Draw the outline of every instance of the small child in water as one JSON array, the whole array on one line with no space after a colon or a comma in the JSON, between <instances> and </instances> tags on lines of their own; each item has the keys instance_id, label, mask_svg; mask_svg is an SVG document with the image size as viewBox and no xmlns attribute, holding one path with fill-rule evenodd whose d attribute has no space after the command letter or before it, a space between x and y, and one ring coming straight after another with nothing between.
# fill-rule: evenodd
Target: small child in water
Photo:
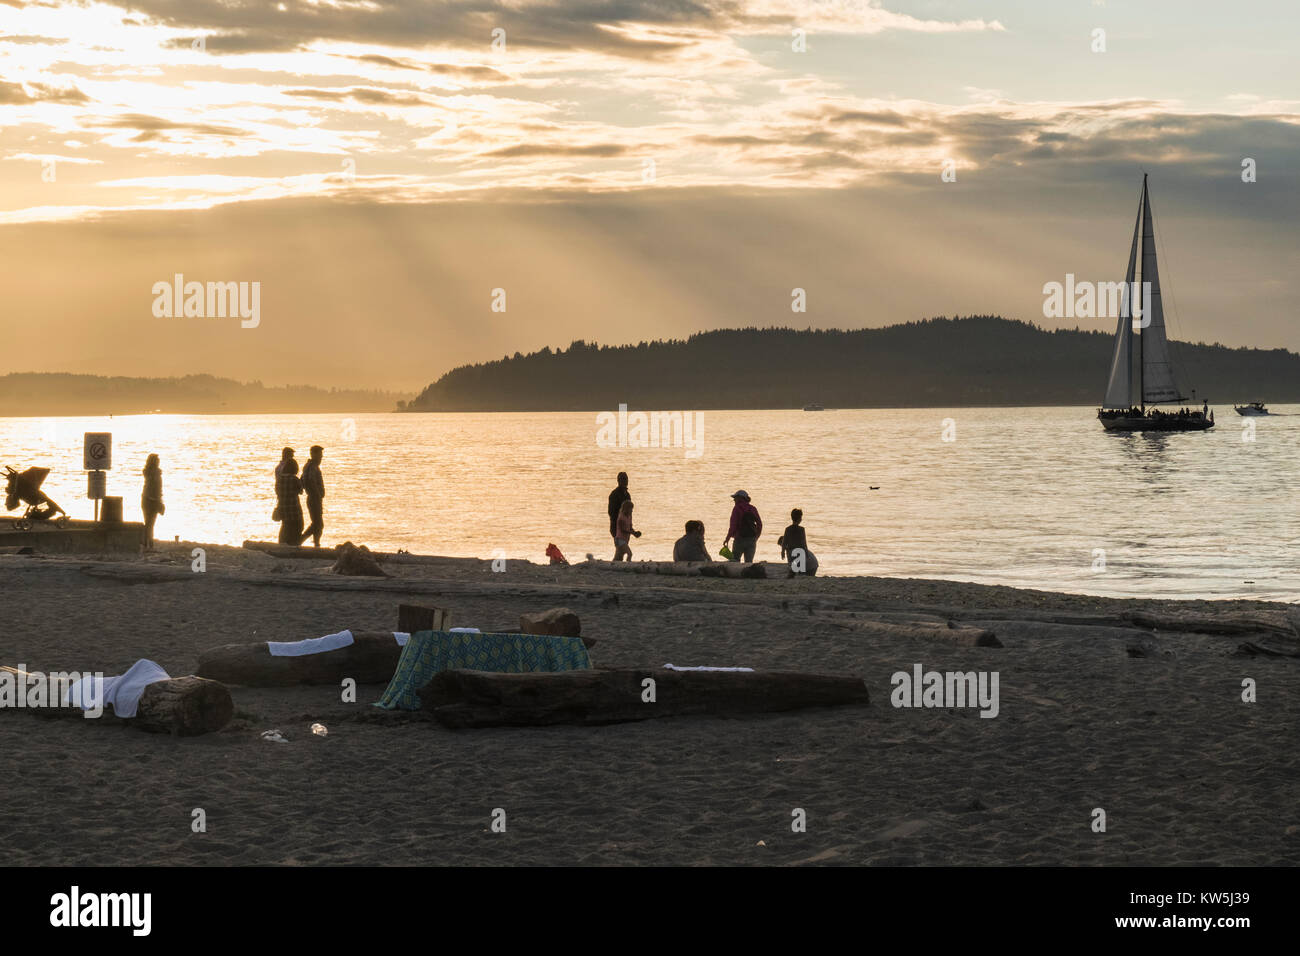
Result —
<instances>
[{"instance_id":1,"label":"small child in water","mask_svg":"<svg viewBox=\"0 0 1300 956\"><path fill-rule=\"evenodd\" d=\"M640 532L633 529L632 521L633 501L625 500L620 507L616 523L615 545L616 549L613 560L617 561L625 559L630 562L632 555L629 545L631 537L640 537Z\"/></svg>"}]
</instances>

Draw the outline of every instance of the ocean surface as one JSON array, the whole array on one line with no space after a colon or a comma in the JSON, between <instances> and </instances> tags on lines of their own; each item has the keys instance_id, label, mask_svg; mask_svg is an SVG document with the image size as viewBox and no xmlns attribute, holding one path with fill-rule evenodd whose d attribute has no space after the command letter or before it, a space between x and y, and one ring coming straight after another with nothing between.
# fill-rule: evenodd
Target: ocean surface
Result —
<instances>
[{"instance_id":1,"label":"ocean surface","mask_svg":"<svg viewBox=\"0 0 1300 956\"><path fill-rule=\"evenodd\" d=\"M703 520L710 552L716 553L726 529L733 491L746 489L765 520L758 558L777 559L776 541L795 506L804 509L808 541L825 574L940 578L1113 596L1234 597L1300 601L1300 406L1280 406L1274 416L1246 420L1226 406L1216 408L1218 427L1207 433L1108 435L1085 407L693 412L695 449L661 436L658 447L620 447L618 429L593 413L402 414L231 416L152 415L111 418L0 418L0 464L51 468L43 489L75 517L92 516L81 459L84 431L113 432L113 460L107 493L122 496L127 520L140 520L141 467L151 451L161 456L167 514L158 520L157 538L233 544L249 539L275 540L273 471L283 445L292 445L302 464L312 443L325 446L326 546L348 540L384 550L543 561L552 541L572 560L613 555L605 503L619 470L630 472L635 525L644 535L633 543L634 559L668 559L687 518Z\"/></svg>"}]
</instances>

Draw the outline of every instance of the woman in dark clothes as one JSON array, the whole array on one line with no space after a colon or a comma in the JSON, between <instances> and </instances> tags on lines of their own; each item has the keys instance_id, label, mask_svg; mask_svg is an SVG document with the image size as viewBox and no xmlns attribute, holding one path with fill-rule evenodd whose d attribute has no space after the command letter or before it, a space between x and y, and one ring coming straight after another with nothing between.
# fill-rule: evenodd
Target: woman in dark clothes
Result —
<instances>
[{"instance_id":1,"label":"woman in dark clothes","mask_svg":"<svg viewBox=\"0 0 1300 956\"><path fill-rule=\"evenodd\" d=\"M298 465L293 456L294 452L292 448L284 448L282 456L282 460L275 470L278 519L281 523L279 543L299 546L302 540L304 519L299 497L303 491Z\"/></svg>"},{"instance_id":2,"label":"woman in dark clothes","mask_svg":"<svg viewBox=\"0 0 1300 956\"><path fill-rule=\"evenodd\" d=\"M165 513L162 488L162 476L158 454L150 454L142 471L144 478L144 484L141 501L141 505L144 521L144 527L142 544L145 549L154 548L154 528L157 517Z\"/></svg>"}]
</instances>

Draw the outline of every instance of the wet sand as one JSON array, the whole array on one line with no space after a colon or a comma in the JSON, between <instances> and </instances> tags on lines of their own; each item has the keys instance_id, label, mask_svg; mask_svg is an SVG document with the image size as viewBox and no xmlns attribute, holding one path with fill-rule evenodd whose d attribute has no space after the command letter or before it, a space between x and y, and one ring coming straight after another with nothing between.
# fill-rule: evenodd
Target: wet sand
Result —
<instances>
[{"instance_id":1,"label":"wet sand","mask_svg":"<svg viewBox=\"0 0 1300 956\"><path fill-rule=\"evenodd\" d=\"M0 555L0 664L119 673L144 656L176 676L193 673L200 650L227 642L304 639L336 631L392 629L399 601L449 607L460 625L516 631L519 613L565 605L580 614L595 666L729 665L861 676L872 693L871 707L815 710L741 719L677 718L607 726L448 730L418 714L392 714L370 707L384 686L362 686L357 704L342 703L339 688L232 689L236 718L220 733L182 740L109 723L1 711L0 864L909 864L1300 864L1298 734L1300 726L1300 659L1242 656L1244 637L1146 631L1122 624L1118 615L1139 608L1297 614L1296 605L1105 599L938 581L854 578L753 581L671 577L509 563L504 574L472 559L388 566L391 580L340 578L322 561L290 560L208 545L206 573L190 572L190 545L169 545L146 557ZM926 669L999 672L1000 714L983 720L975 709L909 709L890 706L891 674L919 663ZM1004 647L969 647L919 633L887 638L859 627L865 616L888 611L925 613L992 628ZM1258 683L1258 703L1242 703L1242 679ZM807 832L791 832L794 809L806 811ZM495 808L505 810L506 833L489 829ZM207 832L190 829L196 807L206 811ZM1106 811L1106 833L1092 830L1094 807ZM275 727L289 743L267 743L258 735ZM326 738L310 734L314 721L329 727ZM1068 616L1072 625L1030 620Z\"/></svg>"}]
</instances>

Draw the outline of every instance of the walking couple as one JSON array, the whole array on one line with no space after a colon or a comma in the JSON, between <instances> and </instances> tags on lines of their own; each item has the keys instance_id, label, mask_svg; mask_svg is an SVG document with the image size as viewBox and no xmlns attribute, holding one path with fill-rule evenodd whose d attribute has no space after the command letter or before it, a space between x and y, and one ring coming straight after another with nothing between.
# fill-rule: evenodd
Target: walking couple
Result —
<instances>
[{"instance_id":1,"label":"walking couple","mask_svg":"<svg viewBox=\"0 0 1300 956\"><path fill-rule=\"evenodd\" d=\"M309 538L314 539L314 546L319 548L323 527L323 501L325 491L320 467L323 455L323 446L315 445L310 448L310 459L299 476L299 467L294 457L294 448L285 447L282 452L282 458L275 470L277 504L272 515L272 520L280 522L279 543L300 546ZM299 496L305 493L311 523L304 532L304 519Z\"/></svg>"}]
</instances>

